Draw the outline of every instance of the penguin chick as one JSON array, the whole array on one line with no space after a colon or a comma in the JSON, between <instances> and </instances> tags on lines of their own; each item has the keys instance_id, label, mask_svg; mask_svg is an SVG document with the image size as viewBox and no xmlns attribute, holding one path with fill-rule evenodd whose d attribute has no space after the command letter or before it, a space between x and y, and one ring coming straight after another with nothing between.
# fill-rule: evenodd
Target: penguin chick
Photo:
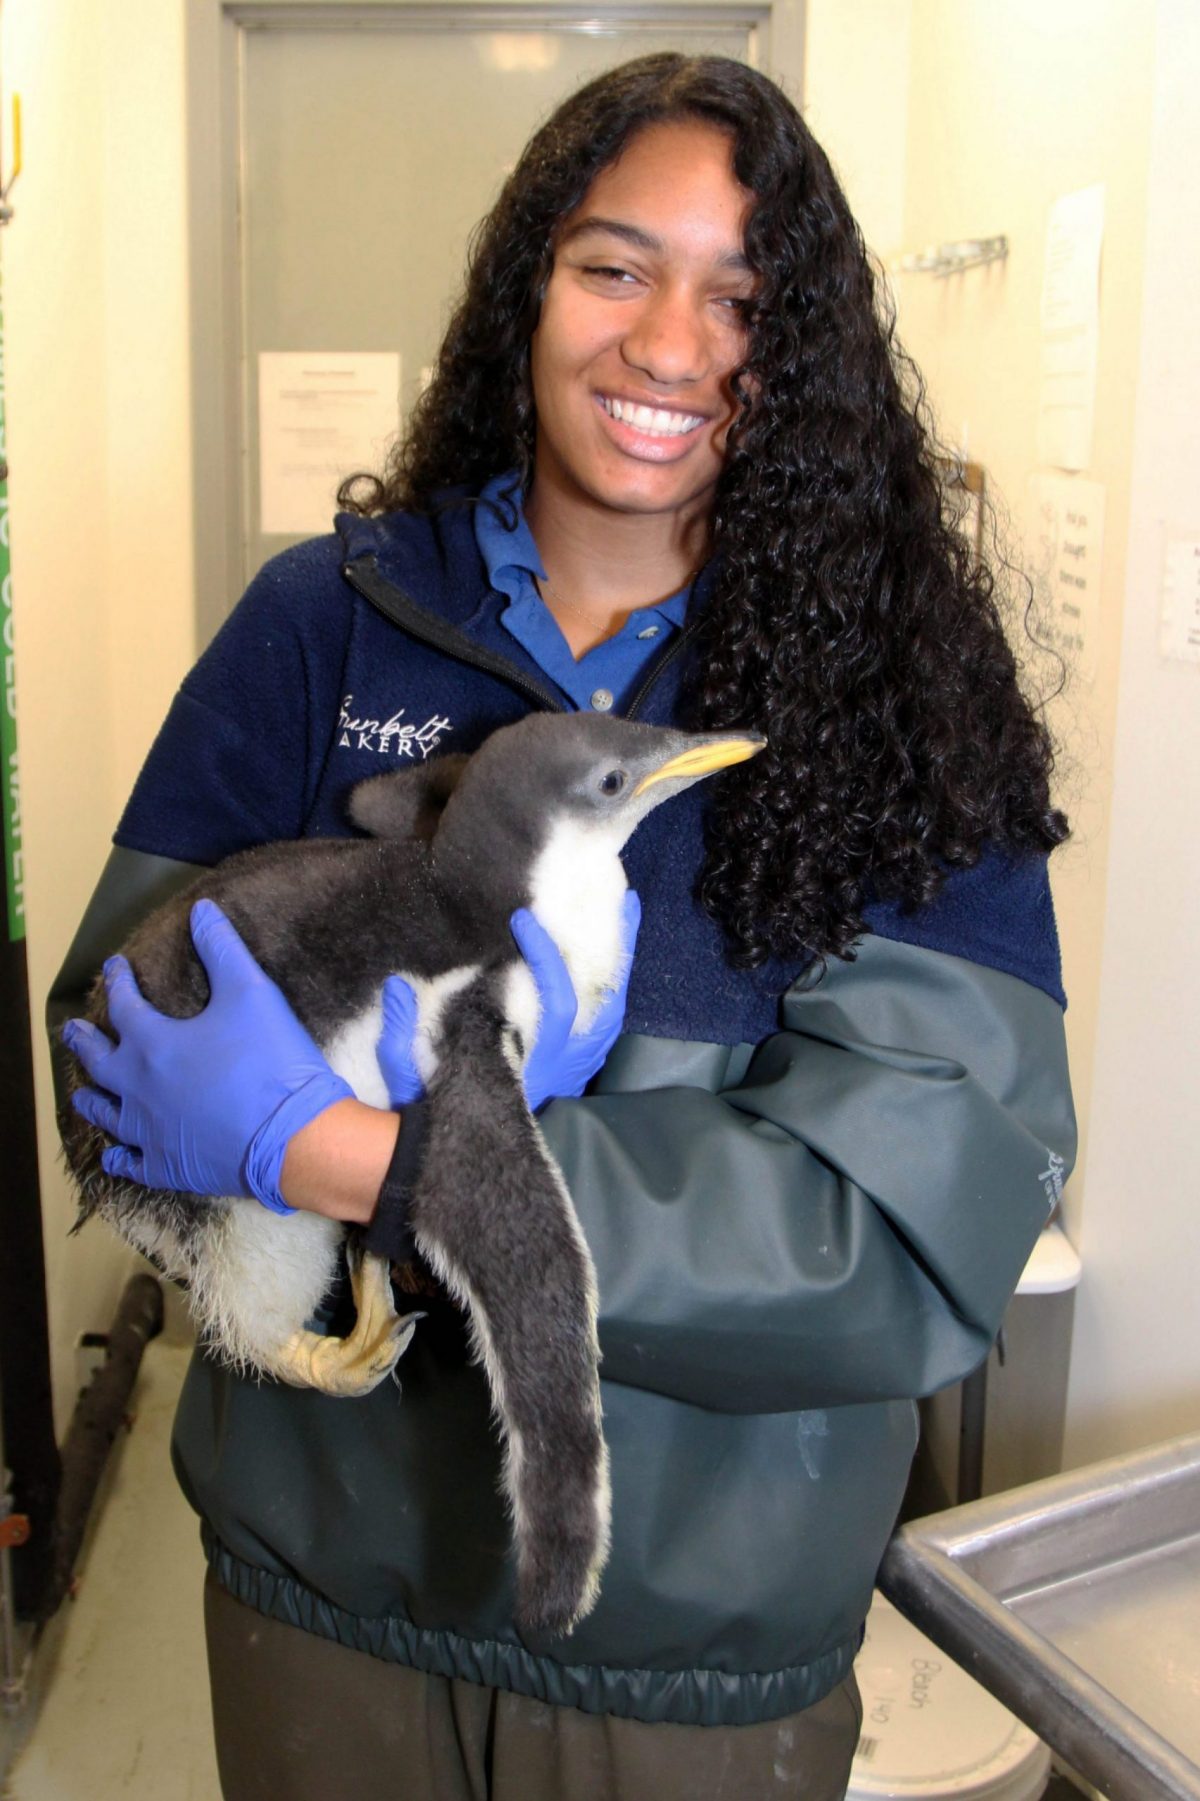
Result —
<instances>
[{"instance_id":1,"label":"penguin chick","mask_svg":"<svg viewBox=\"0 0 1200 1801\"><path fill-rule=\"evenodd\" d=\"M408 979L419 999L414 1055L426 1087L427 1133L408 1213L418 1251L466 1312L475 1353L484 1367L503 1444L503 1483L515 1527L518 1619L527 1628L566 1632L593 1606L607 1549L610 1507L606 1448L601 1434L595 1273L566 1186L524 1099L521 1070L538 1031L538 990L508 928L516 907L532 909L560 947L586 1025L621 976L622 845L652 808L713 771L756 754L764 741L746 734L688 734L595 715L534 715L494 733L470 759L443 757L413 771L375 778L353 790L350 816L376 837L272 844L231 857L153 914L134 932L125 950L144 996L162 1011L184 1018L204 1008L209 988L187 928L191 904L203 894L221 906L339 1073L367 1104L390 1104L376 1058L383 982L395 971ZM170 1276L185 1281L201 1337L237 1368L342 1395L366 1394L394 1368L420 1315L396 1316L386 1262L346 1246L359 1319L348 1339L324 1338L305 1327L336 1278L347 1228L316 1213L281 1218L249 1200L151 1190L107 1176L98 1159L108 1139L67 1108L63 1146L81 1193L80 1224L96 1210ZM104 983L95 983L87 1017L109 1031Z\"/></svg>"}]
</instances>

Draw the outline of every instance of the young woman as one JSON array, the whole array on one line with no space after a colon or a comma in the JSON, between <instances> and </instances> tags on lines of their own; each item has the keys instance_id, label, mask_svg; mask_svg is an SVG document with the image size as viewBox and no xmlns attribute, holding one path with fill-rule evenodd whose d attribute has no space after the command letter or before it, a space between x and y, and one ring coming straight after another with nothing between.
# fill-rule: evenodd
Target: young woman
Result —
<instances>
[{"instance_id":1,"label":"young woman","mask_svg":"<svg viewBox=\"0 0 1200 1801\"><path fill-rule=\"evenodd\" d=\"M399 759L467 749L532 707L590 708L767 736L762 756L651 815L625 856L644 914L619 1039L588 1046L585 1071L551 1075L542 1127L564 1173L598 1272L614 1539L598 1606L569 1639L524 1638L512 1624L510 1559L485 1388L454 1308L432 1306L392 1386L356 1403L241 1380L200 1355L185 1385L174 1444L178 1475L204 1522L215 1718L226 1796L675 1797L842 1794L859 1726L851 1663L915 1442L915 1397L960 1378L982 1359L1074 1151L1057 951L1044 859L1067 829L1049 800L1050 742L1023 696L985 572L956 535L854 221L823 154L776 86L729 60L655 54L605 75L568 100L529 145L483 229L433 380L383 478L347 483L336 531L269 562L183 687L127 807L94 923L256 840L344 832L348 788ZM86 1043L122 1169L221 1192L271 1138L260 1198L369 1221L403 1130L409 1011L393 991L380 1047L400 1121L328 1088L286 1020L265 1031L264 982L219 917L196 927L232 998L223 1038L163 1025L114 966L122 1047ZM515 926L548 1006L540 1046L557 1072L572 1009L554 1001L553 952L526 919ZM238 1106L202 1102L220 1068Z\"/></svg>"}]
</instances>

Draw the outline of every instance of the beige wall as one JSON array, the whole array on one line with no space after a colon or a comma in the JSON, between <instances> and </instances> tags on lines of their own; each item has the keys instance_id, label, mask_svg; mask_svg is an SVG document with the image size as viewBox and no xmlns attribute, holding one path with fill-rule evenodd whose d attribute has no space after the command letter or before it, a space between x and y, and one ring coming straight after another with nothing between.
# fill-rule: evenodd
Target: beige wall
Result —
<instances>
[{"instance_id":1,"label":"beige wall","mask_svg":"<svg viewBox=\"0 0 1200 1801\"><path fill-rule=\"evenodd\" d=\"M1102 181L1106 200L1093 464L1083 475L1105 485L1105 531L1098 671L1093 691L1076 682L1051 710L1051 723L1064 738L1067 755L1063 793L1076 836L1052 863L1070 1006L1067 1021L1073 1078L1085 1141L1065 1209L1074 1233L1082 1212L1108 854L1108 817L1128 523L1134 396L1139 347L1142 254L1150 107L1151 29L1138 0L1008 0L1000 8L983 0L914 0L904 247L1004 232L1011 242L1008 260L943 279L915 274L896 278L903 337L927 378L945 436L982 465L1010 514L1017 560L1027 529L1027 479L1038 468L1036 423L1039 389L1040 305L1047 217L1057 197Z\"/></svg>"},{"instance_id":2,"label":"beige wall","mask_svg":"<svg viewBox=\"0 0 1200 1801\"><path fill-rule=\"evenodd\" d=\"M0 62L5 94L22 94L25 168L13 192L14 220L2 233L13 583L26 860L30 983L35 1016L102 865L121 804L193 649L182 140L182 7L157 0L100 5L63 0L8 0L0 17ZM46 1061L38 1055L38 1111L57 1418L64 1428L74 1399L76 1334L107 1326L130 1256L98 1225L67 1241L74 1210L58 1160Z\"/></svg>"},{"instance_id":3,"label":"beige wall","mask_svg":"<svg viewBox=\"0 0 1200 1801\"><path fill-rule=\"evenodd\" d=\"M878 251L918 250L928 243L1004 231L1012 244L1008 262L948 279L896 277L901 335L924 372L944 437L983 464L1007 511L1017 560L1027 528L1027 477L1037 469L1039 306L1047 214L1057 196L1102 181L1106 197L1094 455L1083 477L1105 485L1106 511L1098 670L1092 686L1076 679L1050 715L1065 744L1063 799L1073 817L1074 842L1055 858L1055 889L1071 1005L1066 1019L1083 1137L1065 1217L1084 1258L1068 1389L1061 1334L1042 1335L1054 1348L1014 1379L1029 1386L998 1409L1017 1422L1057 1387L1066 1413L1065 1460L1072 1465L1200 1426L1200 1332L1195 1305L1195 1271L1200 1265L1200 1175L1193 1051L1200 999L1192 946L1200 869L1200 670L1161 657L1158 630L1164 531L1200 535L1200 445L1196 425L1195 295L1200 285L1200 203L1185 173L1200 164L1200 15L1190 0L1161 0L1155 11L1128 0L908 0L811 0L807 105ZM905 100L879 95L880 68L901 56L908 22ZM900 229L886 239L897 167L904 173Z\"/></svg>"},{"instance_id":4,"label":"beige wall","mask_svg":"<svg viewBox=\"0 0 1200 1801\"><path fill-rule=\"evenodd\" d=\"M870 248L883 259L902 242L904 225L913 0L807 0L803 103L805 119L829 155Z\"/></svg>"},{"instance_id":5,"label":"beige wall","mask_svg":"<svg viewBox=\"0 0 1200 1801\"><path fill-rule=\"evenodd\" d=\"M1200 888L1200 666L1164 659L1159 650L1160 591L1165 537L1200 536L1200 381L1195 344L1200 272L1200 196L1193 173L1200 164L1200 11L1191 0L1158 0L1141 339L1132 448L1132 484L1120 652L1108 881L1082 1243L1086 1279L1079 1297L1068 1406L1067 1461L1072 1465L1200 1428L1200 1143L1196 1043L1200 1022L1200 966L1196 954Z\"/></svg>"}]
</instances>

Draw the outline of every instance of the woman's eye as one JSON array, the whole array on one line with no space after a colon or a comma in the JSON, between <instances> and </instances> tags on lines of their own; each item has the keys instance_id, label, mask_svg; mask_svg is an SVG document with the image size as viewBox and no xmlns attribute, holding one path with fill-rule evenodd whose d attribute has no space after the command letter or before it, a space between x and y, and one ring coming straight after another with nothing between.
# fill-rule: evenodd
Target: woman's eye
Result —
<instances>
[{"instance_id":1,"label":"woman's eye","mask_svg":"<svg viewBox=\"0 0 1200 1801\"><path fill-rule=\"evenodd\" d=\"M627 776L623 770L615 769L605 773L600 782L600 791L607 796L612 796L620 792L626 784Z\"/></svg>"},{"instance_id":2,"label":"woman's eye","mask_svg":"<svg viewBox=\"0 0 1200 1801\"><path fill-rule=\"evenodd\" d=\"M585 266L583 273L587 275L615 285L625 285L637 279L628 271L620 268L609 266Z\"/></svg>"}]
</instances>

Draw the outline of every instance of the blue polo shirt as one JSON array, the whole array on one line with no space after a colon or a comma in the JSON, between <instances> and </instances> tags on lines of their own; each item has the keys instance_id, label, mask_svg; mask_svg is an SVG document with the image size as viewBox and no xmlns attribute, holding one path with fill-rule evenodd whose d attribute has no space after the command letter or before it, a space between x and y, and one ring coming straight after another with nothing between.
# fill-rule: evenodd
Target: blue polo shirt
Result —
<instances>
[{"instance_id":1,"label":"blue polo shirt","mask_svg":"<svg viewBox=\"0 0 1200 1801\"><path fill-rule=\"evenodd\" d=\"M684 622L690 585L655 606L642 607L630 614L616 634L575 659L555 618L538 593L534 578L545 581L546 573L522 507L520 489L514 473L493 478L482 490L474 515L475 537L493 589L509 599L498 622L525 650L578 710L619 711L650 661Z\"/></svg>"}]
</instances>

